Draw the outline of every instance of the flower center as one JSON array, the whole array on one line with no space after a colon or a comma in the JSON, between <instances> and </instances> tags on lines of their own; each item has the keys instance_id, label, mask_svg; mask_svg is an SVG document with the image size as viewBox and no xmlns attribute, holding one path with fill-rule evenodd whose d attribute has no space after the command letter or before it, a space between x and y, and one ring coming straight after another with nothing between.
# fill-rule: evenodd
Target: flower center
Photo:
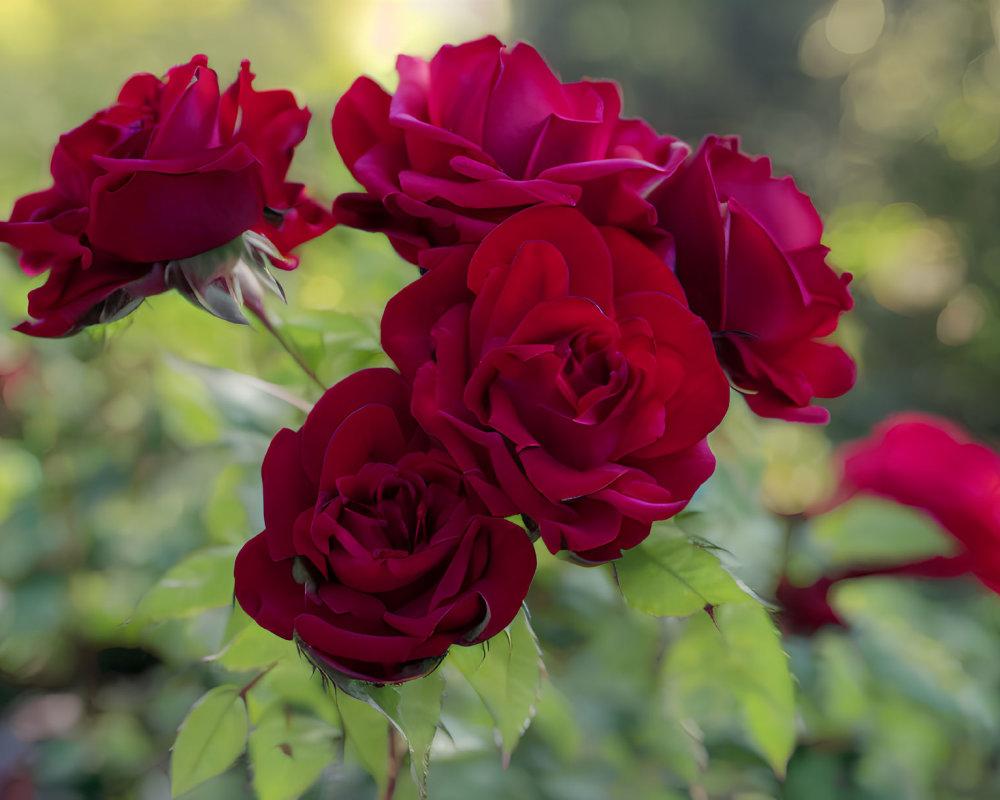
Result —
<instances>
[{"instance_id":1,"label":"flower center","mask_svg":"<svg viewBox=\"0 0 1000 800\"><path fill-rule=\"evenodd\" d=\"M626 358L616 347L616 343L608 331L585 331L575 336L569 341L557 346L556 353L564 360L556 385L563 395L581 414L601 400L620 391L627 381L629 368Z\"/></svg>"}]
</instances>

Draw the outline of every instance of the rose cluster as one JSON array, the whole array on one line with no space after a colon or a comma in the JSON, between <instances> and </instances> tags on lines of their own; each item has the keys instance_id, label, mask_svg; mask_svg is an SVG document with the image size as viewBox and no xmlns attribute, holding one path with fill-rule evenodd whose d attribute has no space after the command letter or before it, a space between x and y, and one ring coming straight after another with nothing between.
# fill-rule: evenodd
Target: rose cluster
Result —
<instances>
[{"instance_id":1,"label":"rose cluster","mask_svg":"<svg viewBox=\"0 0 1000 800\"><path fill-rule=\"evenodd\" d=\"M528 590L536 566L533 538L583 564L607 563L646 538L653 523L680 512L716 466L705 438L726 415L732 385L761 416L820 423L829 415L812 400L846 393L854 381L854 362L825 338L851 303L848 281L826 264L819 215L790 178L772 177L769 160L741 154L736 139L710 136L696 150L637 119L624 119L619 88L610 82L561 83L533 48L488 38L440 50L430 61L401 55L395 94L362 76L339 101L332 119L333 141L364 192L342 194L328 212L284 179L309 117L286 92L254 92L248 66L224 94L201 56L160 80L144 74L129 80L115 105L62 138L52 159L53 189L20 200L0 237L22 250L22 268L50 276L31 296L29 334L56 336L127 313L146 296L175 287L221 316L235 316L219 296L242 300L243 273L224 258L203 258L238 239L251 243L259 279L266 260L287 269L286 251L337 223L384 233L420 276L389 301L382 320L382 346L399 370L364 370L338 383L321 398L300 430L278 433L263 464L265 530L246 545L236 562L236 599L260 625L298 644L327 673L376 682L406 681L432 670L452 644L480 643L510 624Z\"/></svg>"}]
</instances>

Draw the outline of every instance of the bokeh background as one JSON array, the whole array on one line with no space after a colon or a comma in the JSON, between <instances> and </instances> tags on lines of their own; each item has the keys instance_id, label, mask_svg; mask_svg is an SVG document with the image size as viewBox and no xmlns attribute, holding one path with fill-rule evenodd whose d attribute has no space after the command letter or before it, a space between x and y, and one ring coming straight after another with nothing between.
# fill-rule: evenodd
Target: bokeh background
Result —
<instances>
[{"instance_id":1,"label":"bokeh background","mask_svg":"<svg viewBox=\"0 0 1000 800\"><path fill-rule=\"evenodd\" d=\"M983 0L376 0L90 0L2 0L0 32L0 213L6 217L17 196L48 187L48 159L57 137L112 101L123 81L134 72L161 73L203 51L225 86L249 57L261 88L290 87L315 116L291 172L325 201L354 187L328 135L333 105L357 74L368 73L391 89L397 52L430 56L441 45L489 33L533 43L564 79L611 78L622 84L627 112L695 145L705 133L740 134L745 151L770 155L777 174L793 174L824 216L832 263L853 273L856 305L837 335L859 362L858 388L829 404L834 420L825 428L753 421L738 402L716 442L722 464L701 504L715 513L705 536L726 546L734 570L766 598L784 562L788 519L821 499L830 486L831 445L861 435L893 409L918 409L947 415L989 442L1000 436L996 392L1000 387L1000 3ZM265 334L217 322L174 295L155 297L124 322L65 340L37 341L8 330L24 318L29 281L6 250L0 256L0 414L0 796L16 798L168 798L167 749L190 704L219 679L221 667L201 659L218 651L229 608L202 613L228 585L194 587L185 617L128 624L146 591L186 554L208 547L225 555L260 529L259 463L274 430L303 418L286 396L315 399L291 362ZM626 609L606 570L587 570L546 562L529 600L552 679L510 769L503 771L485 730L460 736L431 766L431 798L501 798L983 798L1000 796L998 718L1000 603L973 583L866 582L837 597L855 629L786 642L801 692L800 746L782 783L733 727L722 674L703 664L701 683L682 670L696 634ZM385 359L378 349L377 322L386 299L414 276L380 237L339 229L302 249L302 266L283 280L290 305L273 311L326 382ZM946 546L911 519L860 516L817 525L792 560L806 573L871 552L933 552ZM308 797L365 797L375 791L361 771L333 763ZM250 798L247 762L185 796L193 798Z\"/></svg>"}]
</instances>

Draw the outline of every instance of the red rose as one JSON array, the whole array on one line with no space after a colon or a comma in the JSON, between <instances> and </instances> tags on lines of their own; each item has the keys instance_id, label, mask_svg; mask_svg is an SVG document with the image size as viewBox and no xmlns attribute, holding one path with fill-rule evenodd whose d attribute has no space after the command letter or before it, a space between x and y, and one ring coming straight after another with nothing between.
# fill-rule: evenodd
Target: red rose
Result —
<instances>
[{"instance_id":1,"label":"red rose","mask_svg":"<svg viewBox=\"0 0 1000 800\"><path fill-rule=\"evenodd\" d=\"M434 449L409 413L410 392L399 374L387 369L366 369L343 380L323 395L299 431L281 430L274 439L262 464L265 530L245 545L235 561L235 595L243 609L263 627L288 640L294 637L320 667L372 682L398 682L421 676L434 668L452 644L473 644L490 638L511 622L521 605L535 569L535 552L526 533L510 522L490 516L445 453Z\"/></svg>"},{"instance_id":2,"label":"red rose","mask_svg":"<svg viewBox=\"0 0 1000 800\"><path fill-rule=\"evenodd\" d=\"M290 91L254 91L253 76L244 60L238 80L220 95L216 73L207 67L206 56L196 56L188 64L172 68L163 81L150 74L134 75L122 88L117 103L61 137L51 160L53 188L18 199L8 223L0 223L0 240L22 250L20 265L30 276L49 271L47 282L29 294L29 313L39 321L22 323L17 329L40 337L71 334L88 324L113 320L133 310L143 298L175 286L190 296L202 293L220 274L185 275L184 270L167 268L231 242L249 230L261 235L283 253L331 227L331 214L303 195L303 186L284 181L296 145L304 138L311 113L298 107ZM272 255L277 266L290 269L296 264L280 262L277 252L263 243L261 253Z\"/></svg>"},{"instance_id":3,"label":"red rose","mask_svg":"<svg viewBox=\"0 0 1000 800\"><path fill-rule=\"evenodd\" d=\"M820 244L822 224L809 198L798 190L790 177L773 179L768 158L752 159L739 152L737 139L709 136L671 181L658 187L650 198L657 210L659 227L673 235L676 252L676 273L687 295L692 310L706 320L716 339L719 357L735 386L745 393L750 408L760 416L807 422L826 422L830 416L824 408L809 406L813 397L837 397L852 388L856 366L839 347L815 341L835 331L840 313L852 307L848 274L838 276L824 261L828 249Z\"/></svg>"},{"instance_id":4,"label":"red rose","mask_svg":"<svg viewBox=\"0 0 1000 800\"><path fill-rule=\"evenodd\" d=\"M906 413L891 417L876 427L868 439L843 446L839 454L843 464L841 482L836 502L843 502L858 493L873 494L925 511L960 544L968 559L970 570L994 591L1000 592L1000 456L950 421L929 415Z\"/></svg>"},{"instance_id":5,"label":"red rose","mask_svg":"<svg viewBox=\"0 0 1000 800\"><path fill-rule=\"evenodd\" d=\"M478 242L496 225L517 210L545 202L577 206L596 224L612 224L650 234L655 217L645 195L649 188L672 173L688 152L686 146L671 137L658 137L642 120L621 120L619 87L609 82L560 83L535 50L522 42L509 49L493 36L456 46L444 46L429 63L407 55L398 57L399 86L392 96L367 77L359 78L339 102L332 121L333 137L342 158L367 193L341 195L334 205L339 220L354 227L385 232L403 257L422 266L432 266L438 254L424 254L426 248Z\"/></svg>"},{"instance_id":6,"label":"red rose","mask_svg":"<svg viewBox=\"0 0 1000 800\"><path fill-rule=\"evenodd\" d=\"M845 445L837 452L842 474L836 494L821 511L829 511L859 494L880 496L927 513L953 538L958 550L954 555L929 557L917 561L885 565L865 564L823 578L811 586L800 587L783 578L775 594L782 605L787 629L809 633L827 623L843 624L829 605L827 598L830 587L841 580L890 575L945 579L974 573L988 588L1000 593L1000 456L948 420L918 413L903 413L892 416L875 427L870 438Z\"/></svg>"},{"instance_id":7,"label":"red rose","mask_svg":"<svg viewBox=\"0 0 1000 800\"><path fill-rule=\"evenodd\" d=\"M586 561L608 561L647 536L651 523L679 512L715 468L704 438L725 416L729 392L705 324L688 310L680 287L666 264L625 231L611 227L597 229L576 209L543 206L522 211L494 228L467 262L460 250L389 300L382 322L383 347L413 384L413 413L427 432L442 442L497 516L523 513L536 522L550 551L570 550Z\"/></svg>"}]
</instances>

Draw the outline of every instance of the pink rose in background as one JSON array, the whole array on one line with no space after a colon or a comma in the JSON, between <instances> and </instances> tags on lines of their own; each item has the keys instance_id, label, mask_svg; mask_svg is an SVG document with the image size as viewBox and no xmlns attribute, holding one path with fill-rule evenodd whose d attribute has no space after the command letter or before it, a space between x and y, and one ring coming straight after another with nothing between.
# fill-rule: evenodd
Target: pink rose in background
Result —
<instances>
[{"instance_id":1,"label":"pink rose in background","mask_svg":"<svg viewBox=\"0 0 1000 800\"><path fill-rule=\"evenodd\" d=\"M824 511L832 509L858 495L875 495L925 512L955 541L956 555L938 556L901 564L861 565L824 578L810 587L797 587L784 578L776 594L794 628L808 631L828 622L841 623L826 600L830 587L839 580L881 575L946 578L972 574L994 592L1000 592L1000 456L949 420L916 412L893 415L875 427L870 438L842 445L837 454L841 475L836 493Z\"/></svg>"},{"instance_id":2,"label":"pink rose in background","mask_svg":"<svg viewBox=\"0 0 1000 800\"><path fill-rule=\"evenodd\" d=\"M392 96L367 77L359 78L337 104L332 123L333 137L342 158L366 192L340 195L334 206L339 221L354 227L385 232L403 258L429 268L442 256L426 249L478 242L496 225L518 210L544 202L576 206L595 224L612 224L654 237L655 214L644 197L650 188L674 172L687 153L687 147L671 137L659 137L642 120L622 120L620 90L611 82L560 83L535 50L522 42L509 49L493 36L460 45L443 47L429 62L410 56L398 57L399 86Z\"/></svg>"},{"instance_id":3,"label":"pink rose in background","mask_svg":"<svg viewBox=\"0 0 1000 800\"><path fill-rule=\"evenodd\" d=\"M826 422L830 416L825 409L809 405L813 397L837 397L850 389L855 379L855 365L840 347L816 341L834 331L840 314L853 306L847 287L851 275L839 275L824 262L828 249L820 244L823 225L809 198L798 190L790 177L773 178L768 158L751 158L739 152L737 139L709 136L675 176L655 189L650 199L657 209L659 227L673 235L676 252L676 272L693 311L705 319L715 337L719 358L734 385L744 393L750 408L759 415L803 422Z\"/></svg>"},{"instance_id":4,"label":"pink rose in background","mask_svg":"<svg viewBox=\"0 0 1000 800\"><path fill-rule=\"evenodd\" d=\"M452 644L474 644L496 635L516 617L535 570L535 554L530 539L518 525L490 515L446 453L434 447L410 415L410 391L398 373L387 369L367 369L353 374L325 392L299 431L281 430L272 442L262 467L265 530L242 548L235 565L235 595L243 609L263 627L286 639L294 638L321 669L376 683L405 681L431 672Z\"/></svg>"},{"instance_id":5,"label":"pink rose in background","mask_svg":"<svg viewBox=\"0 0 1000 800\"><path fill-rule=\"evenodd\" d=\"M243 62L239 78L223 93L204 56L196 56L188 64L172 68L163 80L149 74L133 75L122 89L116 103L60 138L52 157L53 188L18 199L8 223L0 223L0 240L21 250L20 265L29 276L49 272L46 283L30 293L28 311L38 321L22 323L17 329L40 337L72 334L86 325L120 318L135 308L143 298L175 287L214 311L210 285L224 276L203 265L169 268L234 241L248 231L258 235L249 241L260 250L258 270L266 273L265 260L288 270L297 262L283 260L280 255L332 227L331 213L303 195L303 186L284 180L296 145L304 138L310 117L287 90L256 92L248 62Z\"/></svg>"},{"instance_id":6,"label":"pink rose in background","mask_svg":"<svg viewBox=\"0 0 1000 800\"><path fill-rule=\"evenodd\" d=\"M612 560L647 536L652 522L678 513L715 468L704 437L719 424L727 409L729 390L704 323L688 310L680 285L664 262L628 233L613 227L596 228L575 208L542 206L520 212L496 227L481 243L469 263L460 249L389 301L382 322L383 347L413 385L413 412L420 424L444 445L496 515L526 514L537 526L550 551L568 550L589 563Z\"/></svg>"}]
</instances>

